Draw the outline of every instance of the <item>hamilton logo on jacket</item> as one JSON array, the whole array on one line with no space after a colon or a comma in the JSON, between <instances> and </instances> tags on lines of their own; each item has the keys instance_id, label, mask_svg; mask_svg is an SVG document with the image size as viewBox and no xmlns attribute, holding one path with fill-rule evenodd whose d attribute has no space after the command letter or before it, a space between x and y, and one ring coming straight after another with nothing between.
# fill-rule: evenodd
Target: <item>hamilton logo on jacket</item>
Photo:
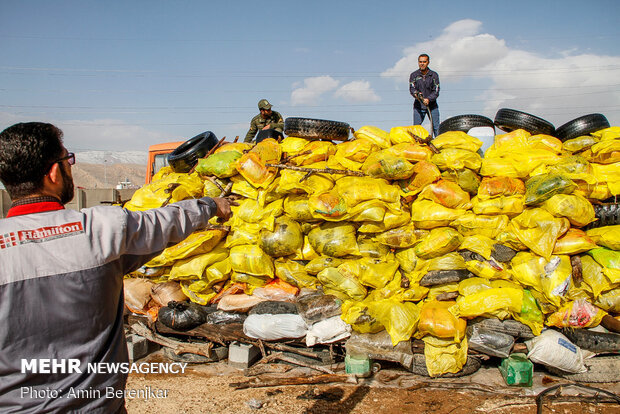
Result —
<instances>
[{"instance_id":1,"label":"hamilton logo on jacket","mask_svg":"<svg viewBox=\"0 0 620 414\"><path fill-rule=\"evenodd\" d=\"M18 245L29 243L38 243L53 240L59 238L85 233L81 222L72 222L54 226L42 227L37 229L27 230L20 230L16 232L11 232L0 235L0 250Z\"/></svg>"}]
</instances>

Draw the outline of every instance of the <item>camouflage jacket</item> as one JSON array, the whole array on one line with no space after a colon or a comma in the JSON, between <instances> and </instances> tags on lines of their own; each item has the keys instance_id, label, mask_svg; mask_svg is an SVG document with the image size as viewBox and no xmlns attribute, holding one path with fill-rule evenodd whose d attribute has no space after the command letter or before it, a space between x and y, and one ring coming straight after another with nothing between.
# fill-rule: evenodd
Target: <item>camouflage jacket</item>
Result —
<instances>
[{"instance_id":1,"label":"camouflage jacket","mask_svg":"<svg viewBox=\"0 0 620 414\"><path fill-rule=\"evenodd\" d=\"M284 126L284 121L280 113L273 110L270 117L264 120L260 114L259 114L252 118L249 130L246 135L244 142L250 142L254 138L258 131L262 130L266 125L270 124L272 128L282 133Z\"/></svg>"}]
</instances>

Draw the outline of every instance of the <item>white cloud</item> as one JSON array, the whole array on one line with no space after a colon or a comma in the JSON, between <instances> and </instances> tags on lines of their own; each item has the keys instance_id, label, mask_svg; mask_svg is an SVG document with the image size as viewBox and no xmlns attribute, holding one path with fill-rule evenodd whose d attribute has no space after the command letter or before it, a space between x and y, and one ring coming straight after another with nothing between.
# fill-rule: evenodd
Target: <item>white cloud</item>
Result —
<instances>
[{"instance_id":1,"label":"white cloud","mask_svg":"<svg viewBox=\"0 0 620 414\"><path fill-rule=\"evenodd\" d=\"M64 131L64 144L69 148L77 148L83 150L94 149L116 151L120 149L143 149L147 152L148 146L163 142L184 140L177 137L171 137L161 132L153 131L141 126L128 124L122 121L110 119L100 119L102 120L82 121L60 121L55 124Z\"/></svg>"},{"instance_id":2,"label":"white cloud","mask_svg":"<svg viewBox=\"0 0 620 414\"><path fill-rule=\"evenodd\" d=\"M465 18L453 23L444 29L439 37L430 41L416 44L403 50L403 57L380 75L385 78L393 78L397 85L404 88L409 74L417 68L417 56L422 53L428 53L431 58L429 67L440 74L443 96L458 82L463 82L455 88L467 88L464 83L483 79L490 85L486 90L473 91L467 102L463 102L462 113L471 113L472 100L476 101L483 114L493 117L498 108L507 107L529 112L549 120L557 126L578 116L595 112L606 114L613 125L613 118L619 118L617 109L620 104L620 91L611 85L620 84L617 75L620 64L620 56L606 56L581 53L573 49L554 56L548 56L528 51L508 47L505 41L489 33L482 33L482 22ZM458 106L458 101L451 101L451 107ZM441 96L438 103L442 105Z\"/></svg>"},{"instance_id":3,"label":"white cloud","mask_svg":"<svg viewBox=\"0 0 620 414\"><path fill-rule=\"evenodd\" d=\"M319 103L321 95L334 89L338 86L339 82L330 76L322 76L318 77L305 78L302 86L297 83L293 85L294 89L291 94L291 105L295 106L300 105L310 105Z\"/></svg>"},{"instance_id":4,"label":"white cloud","mask_svg":"<svg viewBox=\"0 0 620 414\"><path fill-rule=\"evenodd\" d=\"M334 95L335 97L344 99L345 101L358 103L377 102L381 100L381 99L374 91L371 87L369 81L358 80L360 81L353 81L344 85L337 90Z\"/></svg>"}]
</instances>

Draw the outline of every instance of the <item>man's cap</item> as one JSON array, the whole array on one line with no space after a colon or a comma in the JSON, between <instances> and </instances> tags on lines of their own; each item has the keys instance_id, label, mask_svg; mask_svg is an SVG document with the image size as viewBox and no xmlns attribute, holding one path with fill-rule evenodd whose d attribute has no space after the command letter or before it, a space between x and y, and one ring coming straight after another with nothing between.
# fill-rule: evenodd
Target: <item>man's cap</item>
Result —
<instances>
[{"instance_id":1,"label":"man's cap","mask_svg":"<svg viewBox=\"0 0 620 414\"><path fill-rule=\"evenodd\" d=\"M258 108L261 109L267 109L265 110L271 109L272 105L265 99L261 99L258 103Z\"/></svg>"}]
</instances>

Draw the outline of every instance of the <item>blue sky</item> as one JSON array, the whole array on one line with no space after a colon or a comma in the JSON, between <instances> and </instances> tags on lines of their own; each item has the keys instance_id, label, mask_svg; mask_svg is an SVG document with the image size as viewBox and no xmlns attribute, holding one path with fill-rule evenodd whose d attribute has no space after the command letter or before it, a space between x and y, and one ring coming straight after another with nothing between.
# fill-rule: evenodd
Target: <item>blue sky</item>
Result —
<instances>
[{"instance_id":1,"label":"blue sky","mask_svg":"<svg viewBox=\"0 0 620 414\"><path fill-rule=\"evenodd\" d=\"M244 136L260 98L267 98L284 117L297 116L344 121L356 129L368 124L384 128L412 124L411 103L407 85L409 73L417 68L417 55L424 52L431 54L430 68L438 72L442 83L439 104L442 120L455 115L471 113L494 117L498 109L506 107L525 111L546 119L558 126L576 117L593 112L605 113L612 125L620 125L620 1L426 1L322 1L218 2L196 1L55 1L1 0L0 9L0 130L16 122L38 120L56 123L65 133L65 146L74 150L145 150L152 143L186 139L209 129L219 137Z\"/></svg>"}]
</instances>

